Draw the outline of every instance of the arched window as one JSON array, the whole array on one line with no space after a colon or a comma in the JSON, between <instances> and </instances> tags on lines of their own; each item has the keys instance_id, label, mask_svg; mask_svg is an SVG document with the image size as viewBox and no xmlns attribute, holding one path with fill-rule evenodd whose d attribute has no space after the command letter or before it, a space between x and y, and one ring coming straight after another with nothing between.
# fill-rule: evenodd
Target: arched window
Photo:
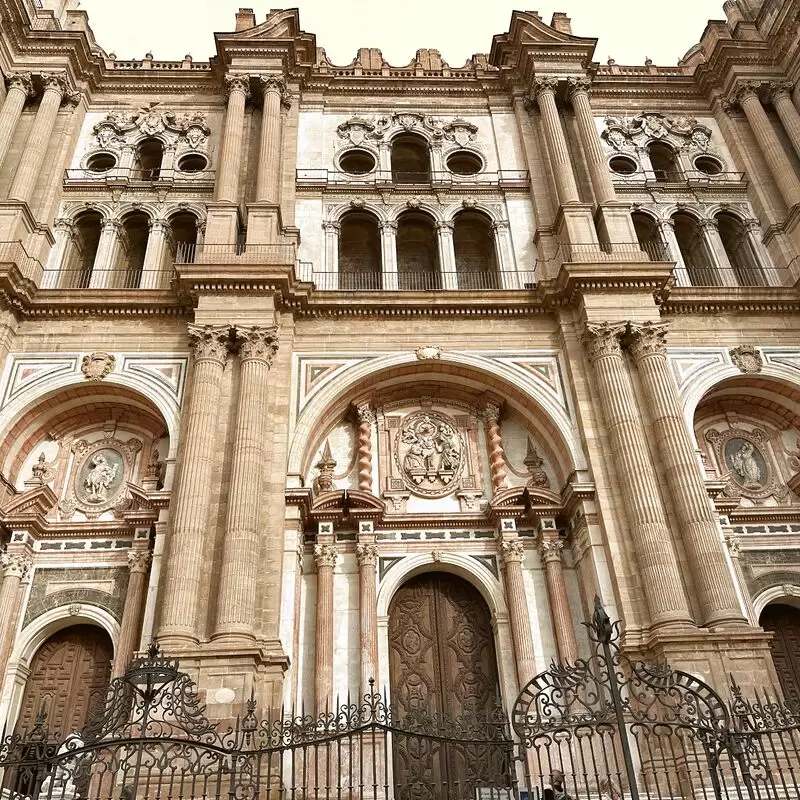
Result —
<instances>
[{"instance_id":1,"label":"arched window","mask_svg":"<svg viewBox=\"0 0 800 800\"><path fill-rule=\"evenodd\" d=\"M497 262L494 237L491 222L486 215L475 211L463 211L455 217L453 233L453 239L458 289L495 289L498 285Z\"/></svg>"},{"instance_id":2,"label":"arched window","mask_svg":"<svg viewBox=\"0 0 800 800\"><path fill-rule=\"evenodd\" d=\"M377 220L372 214L364 212L349 212L341 219L338 262L339 266L339 289L381 289L381 243Z\"/></svg>"},{"instance_id":3,"label":"arched window","mask_svg":"<svg viewBox=\"0 0 800 800\"><path fill-rule=\"evenodd\" d=\"M641 249L647 254L650 260L663 260L664 256L664 250L663 241L659 231L658 225L654 219L647 214L639 212L633 212L631 215L637 239Z\"/></svg>"},{"instance_id":4,"label":"arched window","mask_svg":"<svg viewBox=\"0 0 800 800\"><path fill-rule=\"evenodd\" d=\"M708 252L706 243L698 220L691 215L681 212L676 212L673 217L675 235L691 284L697 286L707 286L720 285L720 281Z\"/></svg>"},{"instance_id":5,"label":"arched window","mask_svg":"<svg viewBox=\"0 0 800 800\"><path fill-rule=\"evenodd\" d=\"M748 237L746 229L740 219L730 213L720 212L715 218L718 225L718 232L729 261L739 285L750 286L765 285L764 275Z\"/></svg>"},{"instance_id":6,"label":"arched window","mask_svg":"<svg viewBox=\"0 0 800 800\"><path fill-rule=\"evenodd\" d=\"M418 290L428 290L440 288L438 245L437 237L433 219L426 214L418 212L406 212L398 218L397 240L396 239L399 289Z\"/></svg>"},{"instance_id":7,"label":"arched window","mask_svg":"<svg viewBox=\"0 0 800 800\"><path fill-rule=\"evenodd\" d=\"M64 270L61 286L65 288L89 288L93 268L99 245L102 228L102 215L95 211L87 211L82 213L75 219L73 245Z\"/></svg>"},{"instance_id":8,"label":"arched window","mask_svg":"<svg viewBox=\"0 0 800 800\"><path fill-rule=\"evenodd\" d=\"M680 180L680 174L676 160L676 154L673 148L667 144L662 142L653 142L648 145L647 149L655 179L660 182L668 182Z\"/></svg>"},{"instance_id":9,"label":"arched window","mask_svg":"<svg viewBox=\"0 0 800 800\"><path fill-rule=\"evenodd\" d=\"M430 157L429 150L426 140L416 135L408 134L398 136L393 139L391 153L393 181L397 183L430 183Z\"/></svg>"},{"instance_id":10,"label":"arched window","mask_svg":"<svg viewBox=\"0 0 800 800\"><path fill-rule=\"evenodd\" d=\"M198 221L196 216L189 212L179 212L169 218L172 237L173 252L175 259L181 263L194 263L198 232Z\"/></svg>"},{"instance_id":11,"label":"arched window","mask_svg":"<svg viewBox=\"0 0 800 800\"><path fill-rule=\"evenodd\" d=\"M139 287L145 260L149 235L149 218L144 212L132 212L124 217L122 221L123 229L123 238L121 250L121 262L115 272L119 274L118 285L125 288L135 288Z\"/></svg>"},{"instance_id":12,"label":"arched window","mask_svg":"<svg viewBox=\"0 0 800 800\"><path fill-rule=\"evenodd\" d=\"M153 138L142 140L137 149L137 165L139 173L137 177L147 180L157 180L160 176L160 170L162 165L163 155L163 145L160 140Z\"/></svg>"}]
</instances>

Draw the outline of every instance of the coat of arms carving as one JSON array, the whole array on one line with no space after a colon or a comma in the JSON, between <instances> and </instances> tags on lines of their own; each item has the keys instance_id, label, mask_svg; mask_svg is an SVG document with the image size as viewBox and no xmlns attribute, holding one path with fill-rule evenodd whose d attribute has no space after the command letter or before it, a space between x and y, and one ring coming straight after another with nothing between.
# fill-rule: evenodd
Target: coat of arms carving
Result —
<instances>
[{"instance_id":1,"label":"coat of arms carving","mask_svg":"<svg viewBox=\"0 0 800 800\"><path fill-rule=\"evenodd\" d=\"M85 356L82 360L81 370L88 381L99 381L103 379L112 372L116 364L116 359L114 355L104 352L95 352Z\"/></svg>"},{"instance_id":2,"label":"coat of arms carving","mask_svg":"<svg viewBox=\"0 0 800 800\"><path fill-rule=\"evenodd\" d=\"M743 373L759 373L763 366L763 359L759 350L752 346L743 345L730 350L729 354L734 365Z\"/></svg>"}]
</instances>

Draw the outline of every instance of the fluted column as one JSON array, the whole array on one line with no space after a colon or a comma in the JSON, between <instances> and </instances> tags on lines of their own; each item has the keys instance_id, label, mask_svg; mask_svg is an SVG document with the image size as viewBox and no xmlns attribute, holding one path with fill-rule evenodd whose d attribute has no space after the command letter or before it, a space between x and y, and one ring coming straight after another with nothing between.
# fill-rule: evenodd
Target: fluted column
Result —
<instances>
[{"instance_id":1,"label":"fluted column","mask_svg":"<svg viewBox=\"0 0 800 800\"><path fill-rule=\"evenodd\" d=\"M766 161L778 188L787 206L791 208L800 201L800 183L792 165L784 152L782 144L775 133L758 96L760 84L747 81L739 84L736 91L736 98L746 116L755 136L758 145Z\"/></svg>"},{"instance_id":2,"label":"fluted column","mask_svg":"<svg viewBox=\"0 0 800 800\"><path fill-rule=\"evenodd\" d=\"M770 99L776 111L797 155L800 156L800 115L791 98L791 84L787 81L780 81L770 84L769 89Z\"/></svg>"},{"instance_id":3,"label":"fluted column","mask_svg":"<svg viewBox=\"0 0 800 800\"><path fill-rule=\"evenodd\" d=\"M747 240L751 248L757 264L760 268L764 284L770 286L777 286L782 284L782 277L773 266L770 254L764 244L762 238L763 233L760 221L754 218L742 220L746 231Z\"/></svg>"},{"instance_id":4,"label":"fluted column","mask_svg":"<svg viewBox=\"0 0 800 800\"><path fill-rule=\"evenodd\" d=\"M603 204L617 201L616 193L601 145L590 103L591 81L587 78L570 78L568 82L569 86L569 96L574 110L579 132L582 148L589 169L590 177L598 204Z\"/></svg>"},{"instance_id":5,"label":"fluted column","mask_svg":"<svg viewBox=\"0 0 800 800\"><path fill-rule=\"evenodd\" d=\"M239 200L239 182L246 101L250 94L248 74L230 74L225 76L225 85L228 101L215 187L215 201L235 203Z\"/></svg>"},{"instance_id":6,"label":"fluted column","mask_svg":"<svg viewBox=\"0 0 800 800\"><path fill-rule=\"evenodd\" d=\"M667 323L630 324L630 351L640 374L645 401L649 407L652 424L652 432L663 466L694 580L704 625L711 626L744 621L724 553L724 546L697 461L689 433L684 422L676 384L668 363L665 341L668 329Z\"/></svg>"},{"instance_id":7,"label":"fluted column","mask_svg":"<svg viewBox=\"0 0 800 800\"><path fill-rule=\"evenodd\" d=\"M168 263L171 258L172 244L172 228L167 220L150 220L149 225L149 234L140 283L140 288L146 289L163 288L169 281Z\"/></svg>"},{"instance_id":8,"label":"fluted column","mask_svg":"<svg viewBox=\"0 0 800 800\"><path fill-rule=\"evenodd\" d=\"M333 623L334 621L333 574L339 552L333 544L317 544L314 548L314 556L317 569L317 599L316 608L317 612L315 642L315 690L317 709L321 712L331 708L332 696L334 637Z\"/></svg>"},{"instance_id":9,"label":"fluted column","mask_svg":"<svg viewBox=\"0 0 800 800\"><path fill-rule=\"evenodd\" d=\"M504 451L500 425L499 421L501 410L499 406L490 403L485 406L481 413L485 426L491 479L493 488L492 494L496 494L501 489L506 487L506 472Z\"/></svg>"},{"instance_id":10,"label":"fluted column","mask_svg":"<svg viewBox=\"0 0 800 800\"><path fill-rule=\"evenodd\" d=\"M9 199L27 203L33 195L37 180L42 170L61 103L67 91L66 73L51 73L43 76L44 92L15 174L9 193Z\"/></svg>"},{"instance_id":11,"label":"fluted column","mask_svg":"<svg viewBox=\"0 0 800 800\"><path fill-rule=\"evenodd\" d=\"M579 196L565 136L561 124L555 96L558 83L556 78L545 77L536 79L534 89L544 128L551 164L555 179L558 197L561 204L579 202Z\"/></svg>"},{"instance_id":12,"label":"fluted column","mask_svg":"<svg viewBox=\"0 0 800 800\"><path fill-rule=\"evenodd\" d=\"M112 679L124 674L135 652L139 639L144 609L144 597L147 586L147 581L152 555L148 550L131 550L128 554L129 580L126 594L118 644L116 650L112 672Z\"/></svg>"},{"instance_id":13,"label":"fluted column","mask_svg":"<svg viewBox=\"0 0 800 800\"><path fill-rule=\"evenodd\" d=\"M68 275L65 271L69 263L69 255L75 241L75 225L71 219L61 218L55 218L53 225L54 244L50 253L42 281L42 288L55 288L59 286L77 286L79 282L79 274Z\"/></svg>"},{"instance_id":14,"label":"fluted column","mask_svg":"<svg viewBox=\"0 0 800 800\"><path fill-rule=\"evenodd\" d=\"M741 539L726 531L725 537L725 541L739 588L739 592L742 603L747 612L747 617L750 623L755 626L759 625L758 616L753 606L751 597L740 559L741 549ZM730 531L727 517L720 517L720 523L724 530Z\"/></svg>"},{"instance_id":15,"label":"fluted column","mask_svg":"<svg viewBox=\"0 0 800 800\"><path fill-rule=\"evenodd\" d=\"M229 326L189 325L189 337L193 360L190 401L184 417L181 434L182 454L181 474L173 498L174 514L168 541L169 551L164 582L165 590L159 636L165 647L188 640L197 640L197 615L201 578L204 541L208 527L212 472L216 450L215 437L219 407L220 383L228 354Z\"/></svg>"},{"instance_id":16,"label":"fluted column","mask_svg":"<svg viewBox=\"0 0 800 800\"><path fill-rule=\"evenodd\" d=\"M524 543L517 538L501 542L499 554L504 565L505 589L516 659L516 669L519 688L521 688L535 675L536 671L529 607L526 594L522 569L522 563L524 559Z\"/></svg>"},{"instance_id":17,"label":"fluted column","mask_svg":"<svg viewBox=\"0 0 800 800\"><path fill-rule=\"evenodd\" d=\"M3 581L0 587L0 677L5 675L8 659L12 649L15 627L20 609L21 597L20 585L22 581L28 574L32 566L32 558L28 552L14 552L2 554Z\"/></svg>"},{"instance_id":18,"label":"fluted column","mask_svg":"<svg viewBox=\"0 0 800 800\"><path fill-rule=\"evenodd\" d=\"M643 426L635 411L635 394L627 372L620 345L620 338L628 326L624 323L587 324L584 343L593 366L599 396L611 445L610 450L620 485L625 512L628 518L635 556L640 569L640 583L649 608L651 624L655 627L692 623L674 547L661 502L655 474L649 459L647 443Z\"/></svg>"},{"instance_id":19,"label":"fluted column","mask_svg":"<svg viewBox=\"0 0 800 800\"><path fill-rule=\"evenodd\" d=\"M280 187L281 144L281 105L288 102L284 79L274 76L261 76L260 81L263 97L263 106L256 190L256 201L275 205L279 203Z\"/></svg>"},{"instance_id":20,"label":"fluted column","mask_svg":"<svg viewBox=\"0 0 800 800\"><path fill-rule=\"evenodd\" d=\"M396 243L397 225L397 221L383 221L379 223L381 238L382 270L382 288L385 290L396 290L398 287L398 268Z\"/></svg>"},{"instance_id":21,"label":"fluted column","mask_svg":"<svg viewBox=\"0 0 800 800\"><path fill-rule=\"evenodd\" d=\"M376 418L374 410L367 403L356 406L355 410L356 422L358 481L358 488L363 491L372 492L372 431Z\"/></svg>"},{"instance_id":22,"label":"fluted column","mask_svg":"<svg viewBox=\"0 0 800 800\"><path fill-rule=\"evenodd\" d=\"M101 224L101 233L97 249L91 269L89 288L105 288L113 286L115 281L121 250L123 246L123 225L119 220L105 218Z\"/></svg>"},{"instance_id":23,"label":"fluted column","mask_svg":"<svg viewBox=\"0 0 800 800\"><path fill-rule=\"evenodd\" d=\"M543 535L539 545L540 555L545 567L547 591L559 658L561 662L574 663L578 656L576 636L564 576L562 559L564 543L551 535Z\"/></svg>"},{"instance_id":24,"label":"fluted column","mask_svg":"<svg viewBox=\"0 0 800 800\"><path fill-rule=\"evenodd\" d=\"M374 543L360 543L355 547L359 570L359 602L361 669L361 697L370 692L370 679L377 681L378 675L377 609L376 573L378 550Z\"/></svg>"},{"instance_id":25,"label":"fluted column","mask_svg":"<svg viewBox=\"0 0 800 800\"><path fill-rule=\"evenodd\" d=\"M240 375L235 427L233 435L233 449L227 519L214 638L223 637L247 643L255 639L256 607L256 586L259 572L260 516L265 464L267 460L267 438L264 433L267 422L268 379L272 360L278 349L278 327L238 327L234 329L236 341L239 345Z\"/></svg>"},{"instance_id":26,"label":"fluted column","mask_svg":"<svg viewBox=\"0 0 800 800\"><path fill-rule=\"evenodd\" d=\"M2 165L11 145L21 115L27 100L33 96L33 90L31 80L31 74L27 72L11 73L6 76L7 86L7 93L0 112L0 167Z\"/></svg>"}]
</instances>

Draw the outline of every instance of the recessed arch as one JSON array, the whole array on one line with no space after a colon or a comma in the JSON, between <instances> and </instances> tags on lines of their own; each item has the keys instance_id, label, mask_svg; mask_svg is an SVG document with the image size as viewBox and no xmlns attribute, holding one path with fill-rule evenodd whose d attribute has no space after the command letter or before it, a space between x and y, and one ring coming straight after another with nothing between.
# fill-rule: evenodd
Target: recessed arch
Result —
<instances>
[{"instance_id":1,"label":"recessed arch","mask_svg":"<svg viewBox=\"0 0 800 800\"><path fill-rule=\"evenodd\" d=\"M344 290L353 289L380 289L382 285L381 277L382 265L381 240L378 219L369 211L351 210L340 217L339 250L338 256L339 274L339 288Z\"/></svg>"},{"instance_id":2,"label":"recessed arch","mask_svg":"<svg viewBox=\"0 0 800 800\"><path fill-rule=\"evenodd\" d=\"M469 209L464 209L455 215L453 222L453 243L458 285L458 289L495 289L499 286L498 262L494 232L491 218L482 211Z\"/></svg>"},{"instance_id":3,"label":"recessed arch","mask_svg":"<svg viewBox=\"0 0 800 800\"><path fill-rule=\"evenodd\" d=\"M397 183L412 184L430 182L431 174L430 149L428 141L417 133L400 133L390 140L391 154L392 178Z\"/></svg>"},{"instance_id":4,"label":"recessed arch","mask_svg":"<svg viewBox=\"0 0 800 800\"><path fill-rule=\"evenodd\" d=\"M430 290L440 288L440 272L439 247L435 219L427 213L417 210L407 210L397 218L396 250L397 256L398 286L400 289L419 290Z\"/></svg>"}]
</instances>

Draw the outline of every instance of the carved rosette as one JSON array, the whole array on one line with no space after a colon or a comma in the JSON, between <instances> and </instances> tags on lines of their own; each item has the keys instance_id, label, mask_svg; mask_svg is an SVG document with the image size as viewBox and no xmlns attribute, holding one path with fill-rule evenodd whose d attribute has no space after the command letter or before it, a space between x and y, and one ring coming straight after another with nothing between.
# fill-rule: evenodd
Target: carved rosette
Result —
<instances>
[{"instance_id":1,"label":"carved rosette","mask_svg":"<svg viewBox=\"0 0 800 800\"><path fill-rule=\"evenodd\" d=\"M763 358L761 353L755 346L743 345L729 350L729 353L732 363L743 373L753 374L761 372L763 365Z\"/></svg>"},{"instance_id":2,"label":"carved rosette","mask_svg":"<svg viewBox=\"0 0 800 800\"><path fill-rule=\"evenodd\" d=\"M367 543L362 543L356 545L356 556L359 567L376 567L378 556L378 549L375 544Z\"/></svg>"},{"instance_id":3,"label":"carved rosette","mask_svg":"<svg viewBox=\"0 0 800 800\"><path fill-rule=\"evenodd\" d=\"M15 577L21 580L27 576L33 564L32 559L29 555L21 553L3 553L0 562L4 570L4 577Z\"/></svg>"},{"instance_id":4,"label":"carved rosette","mask_svg":"<svg viewBox=\"0 0 800 800\"><path fill-rule=\"evenodd\" d=\"M152 555L149 551L139 550L130 550L127 557L129 571L132 573L146 573L148 570L152 559Z\"/></svg>"},{"instance_id":5,"label":"carved rosette","mask_svg":"<svg viewBox=\"0 0 800 800\"><path fill-rule=\"evenodd\" d=\"M636 363L649 356L656 356L666 357L666 339L670 325L665 322L647 322L642 324L631 323L629 327L629 349Z\"/></svg>"},{"instance_id":6,"label":"carved rosette","mask_svg":"<svg viewBox=\"0 0 800 800\"><path fill-rule=\"evenodd\" d=\"M239 347L239 356L241 361L258 360L265 362L270 366L279 346L279 339L278 328L273 326L268 328L256 326L250 327L235 326L234 331L234 338Z\"/></svg>"},{"instance_id":7,"label":"carved rosette","mask_svg":"<svg viewBox=\"0 0 800 800\"><path fill-rule=\"evenodd\" d=\"M583 343L591 362L594 363L602 358L621 356L621 348L620 339L628 327L626 322L613 323L605 322L600 324L587 324L583 338Z\"/></svg>"},{"instance_id":8,"label":"carved rosette","mask_svg":"<svg viewBox=\"0 0 800 800\"><path fill-rule=\"evenodd\" d=\"M116 359L114 355L104 352L94 352L83 357L81 365L81 370L87 380L92 381L101 381L106 377L114 370L116 363Z\"/></svg>"},{"instance_id":9,"label":"carved rosette","mask_svg":"<svg viewBox=\"0 0 800 800\"><path fill-rule=\"evenodd\" d=\"M188 328L190 349L195 362L206 361L213 361L223 365L227 359L230 337L230 328L226 325L219 326L190 324Z\"/></svg>"},{"instance_id":10,"label":"carved rosette","mask_svg":"<svg viewBox=\"0 0 800 800\"><path fill-rule=\"evenodd\" d=\"M325 567L333 569L336 565L338 557L338 549L333 544L318 544L314 546L314 557L316 565L318 569Z\"/></svg>"},{"instance_id":11,"label":"carved rosette","mask_svg":"<svg viewBox=\"0 0 800 800\"><path fill-rule=\"evenodd\" d=\"M559 540L554 540L544 539L541 543L539 548L542 560L544 563L561 561L564 547L564 543Z\"/></svg>"},{"instance_id":12,"label":"carved rosette","mask_svg":"<svg viewBox=\"0 0 800 800\"><path fill-rule=\"evenodd\" d=\"M509 540L500 543L499 552L500 556L504 563L517 562L521 563L524 559L524 545L522 541L518 540Z\"/></svg>"}]
</instances>

